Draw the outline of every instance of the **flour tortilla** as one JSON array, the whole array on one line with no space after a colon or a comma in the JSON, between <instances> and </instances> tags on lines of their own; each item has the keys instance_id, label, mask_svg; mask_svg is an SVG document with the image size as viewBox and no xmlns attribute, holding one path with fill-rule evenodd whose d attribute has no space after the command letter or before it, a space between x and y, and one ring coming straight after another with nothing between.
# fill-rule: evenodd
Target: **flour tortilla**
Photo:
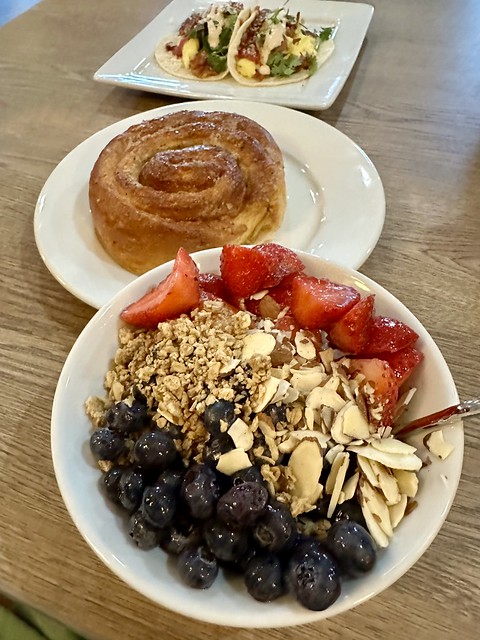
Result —
<instances>
[{"instance_id":1,"label":"flour tortilla","mask_svg":"<svg viewBox=\"0 0 480 640\"><path fill-rule=\"evenodd\" d=\"M228 65L225 71L203 78L197 76L184 66L182 59L175 56L173 52L168 51L166 48L167 43L179 44L181 37L175 34L162 39L158 44L154 53L157 64L170 75L184 79L206 82L217 81L226 77L229 74Z\"/></svg>"},{"instance_id":2,"label":"flour tortilla","mask_svg":"<svg viewBox=\"0 0 480 640\"><path fill-rule=\"evenodd\" d=\"M227 56L227 68L232 77L240 84L247 86L276 86L304 81L310 77L308 70L302 70L284 78L267 76L261 80L243 77L236 69L236 61L239 47L244 34L257 15L258 10L253 9L249 17L239 25L238 29L234 29ZM327 61L332 54L335 47L333 40L329 39L321 43L317 53L317 69Z\"/></svg>"}]
</instances>

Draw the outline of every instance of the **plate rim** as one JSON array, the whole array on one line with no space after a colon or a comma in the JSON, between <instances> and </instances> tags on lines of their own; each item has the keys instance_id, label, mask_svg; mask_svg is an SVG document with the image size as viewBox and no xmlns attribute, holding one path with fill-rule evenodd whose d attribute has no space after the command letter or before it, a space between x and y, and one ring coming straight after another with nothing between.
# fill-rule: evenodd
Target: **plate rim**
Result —
<instances>
[{"instance_id":1,"label":"plate rim","mask_svg":"<svg viewBox=\"0 0 480 640\"><path fill-rule=\"evenodd\" d=\"M335 127L314 116L279 105L239 100L232 101L218 100L188 101L160 107L137 113L112 123L96 131L73 148L54 168L43 185L36 202L33 220L35 241L40 255L45 265L55 279L74 296L96 309L100 307L108 301L100 294L92 293L78 276L74 282L59 265L63 260L56 259L49 245L50 241L44 228L44 219L43 214L46 197L55 191L58 178L72 160L95 143L98 139L107 136L109 140L132 125L141 121L184 109L193 110L197 109L234 111L255 119L252 110L261 120L264 113L275 115L275 123L279 118L288 116L299 122L316 130L326 132L347 149L352 150L368 169L374 181L373 191L364 191L376 201L358 209L368 210L374 217L370 228L369 242L364 244L351 260L352 253L347 256L348 262L343 263L347 267L357 269L364 263L377 244L384 226L386 210L385 194L383 184L377 169L365 151L347 135ZM120 288L137 277L117 265L112 259L108 257L109 263L122 279ZM337 213L331 209L328 202L324 201L324 213L335 219ZM331 189L319 180L326 194L333 193ZM275 130L276 126L272 119L272 127L266 126L275 138ZM342 262L339 256L327 258L333 262ZM333 196L343 198L343 194L338 191ZM88 185L89 168L86 172L86 184ZM314 254L315 249L306 249ZM98 149L99 154L104 143ZM306 250L301 247L295 247L301 250ZM81 263L82 270L86 267ZM282 152L288 151L283 147Z\"/></svg>"},{"instance_id":2,"label":"plate rim","mask_svg":"<svg viewBox=\"0 0 480 640\"><path fill-rule=\"evenodd\" d=\"M325 110L331 107L342 90L356 62L375 11L375 7L367 2L332 1L328 0L307 0L309 7L322 7L338 17L347 12L343 19L351 22L356 38L350 49L349 59L341 65L337 54L337 63L341 69L331 81L327 92L323 94L322 100L318 98L318 91L314 91L305 99L295 97L291 90L292 85L273 87L266 97L259 93L245 91L246 87L234 87L239 90L240 95L231 95L216 91L214 87L224 86L221 81L208 83L177 78L170 76L161 70L155 69L159 76L146 81L145 77L134 72L141 63L149 58L153 61L153 48L150 46L133 55L137 42L142 41L158 23L159 27L157 41L168 33L161 29L164 17L174 15L177 9L182 9L179 19L183 20L186 14L184 4L189 0L173 0L166 7L104 62L93 75L93 80L101 83L164 95L198 99L222 99L227 100L244 99L302 109ZM130 55L132 59L126 69L119 62L124 55ZM279 4L274 0L264 0L264 4ZM209 4L201 0L197 0L198 4ZM222 0L211 0L217 3ZM301 1L293 0L294 4ZM193 84L194 90L189 89Z\"/></svg>"}]
</instances>

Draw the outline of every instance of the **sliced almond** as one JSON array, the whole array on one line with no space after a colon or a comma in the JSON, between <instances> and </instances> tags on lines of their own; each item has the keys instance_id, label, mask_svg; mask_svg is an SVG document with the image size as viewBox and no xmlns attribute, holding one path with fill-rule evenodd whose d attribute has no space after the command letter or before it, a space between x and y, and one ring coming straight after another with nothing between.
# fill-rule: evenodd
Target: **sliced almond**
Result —
<instances>
[{"instance_id":1,"label":"sliced almond","mask_svg":"<svg viewBox=\"0 0 480 640\"><path fill-rule=\"evenodd\" d=\"M335 479L335 483L332 491L327 513L327 518L331 518L336 507L345 479L349 464L349 453L343 452L338 454L335 463L338 461L338 468Z\"/></svg>"},{"instance_id":2,"label":"sliced almond","mask_svg":"<svg viewBox=\"0 0 480 640\"><path fill-rule=\"evenodd\" d=\"M316 351L315 346L311 340L300 330L295 335L295 344L296 350L298 355L306 360L313 360L316 356Z\"/></svg>"},{"instance_id":3,"label":"sliced almond","mask_svg":"<svg viewBox=\"0 0 480 640\"><path fill-rule=\"evenodd\" d=\"M378 523L368 505L368 504L362 495L360 498L360 504L362 511L364 517L369 531L377 545L382 548L388 547L389 543L389 539L380 527Z\"/></svg>"},{"instance_id":4,"label":"sliced almond","mask_svg":"<svg viewBox=\"0 0 480 640\"><path fill-rule=\"evenodd\" d=\"M355 472L349 479L345 481L339 496L338 504L341 504L346 501L353 499L358 485L359 477L360 476L359 472Z\"/></svg>"},{"instance_id":5,"label":"sliced almond","mask_svg":"<svg viewBox=\"0 0 480 640\"><path fill-rule=\"evenodd\" d=\"M402 494L401 499L395 504L389 507L390 516L392 527L394 530L403 518L404 516L407 504L407 496L404 494Z\"/></svg>"},{"instance_id":6,"label":"sliced almond","mask_svg":"<svg viewBox=\"0 0 480 640\"><path fill-rule=\"evenodd\" d=\"M311 368L296 369L291 371L291 376L290 383L292 387L301 393L306 394L310 393L314 389L325 379L326 375L323 371L323 368L317 367L309 367Z\"/></svg>"},{"instance_id":7,"label":"sliced almond","mask_svg":"<svg viewBox=\"0 0 480 640\"><path fill-rule=\"evenodd\" d=\"M344 460L349 457L344 451L339 451L336 455L332 462L330 471L325 484L325 491L328 495L332 494L336 483L337 475L342 465Z\"/></svg>"},{"instance_id":8,"label":"sliced almond","mask_svg":"<svg viewBox=\"0 0 480 640\"><path fill-rule=\"evenodd\" d=\"M357 454L357 463L361 471L371 485L377 488L379 487L379 480L373 470L371 465L371 461L363 456Z\"/></svg>"},{"instance_id":9,"label":"sliced almond","mask_svg":"<svg viewBox=\"0 0 480 640\"><path fill-rule=\"evenodd\" d=\"M350 401L338 412L333 422L331 429L331 433L332 439L336 442L344 445L348 444L352 441L352 437L345 434L343 429L344 423L344 417L347 412L351 407L356 405L353 401Z\"/></svg>"},{"instance_id":10,"label":"sliced almond","mask_svg":"<svg viewBox=\"0 0 480 640\"><path fill-rule=\"evenodd\" d=\"M351 446L347 447L347 450L370 459L379 462L392 469L402 469L410 471L418 471L422 465L422 460L414 454L399 454L387 453L379 450L370 445L356 446Z\"/></svg>"},{"instance_id":11,"label":"sliced almond","mask_svg":"<svg viewBox=\"0 0 480 640\"><path fill-rule=\"evenodd\" d=\"M253 294L249 297L254 300L260 300L268 294L268 289L264 289L264 290L259 291L254 294Z\"/></svg>"},{"instance_id":12,"label":"sliced almond","mask_svg":"<svg viewBox=\"0 0 480 640\"><path fill-rule=\"evenodd\" d=\"M385 497L387 506L395 505L400 501L401 496L396 479L392 471L380 463L374 460L370 460L371 468L378 481L378 486Z\"/></svg>"},{"instance_id":13,"label":"sliced almond","mask_svg":"<svg viewBox=\"0 0 480 640\"><path fill-rule=\"evenodd\" d=\"M217 465L217 470L226 475L231 475L236 472L249 467L252 466L247 453L242 448L237 448L223 454L218 458Z\"/></svg>"},{"instance_id":14,"label":"sliced almond","mask_svg":"<svg viewBox=\"0 0 480 640\"><path fill-rule=\"evenodd\" d=\"M242 355L241 354L242 360L247 361L255 355L260 355L269 356L274 349L276 345L275 337L271 334L260 331L256 331L246 335L243 342Z\"/></svg>"},{"instance_id":15,"label":"sliced almond","mask_svg":"<svg viewBox=\"0 0 480 640\"><path fill-rule=\"evenodd\" d=\"M394 469L393 472L397 481L400 492L410 498L414 498L417 494L419 482L418 478L415 472L411 471L407 471L399 469Z\"/></svg>"},{"instance_id":16,"label":"sliced almond","mask_svg":"<svg viewBox=\"0 0 480 640\"><path fill-rule=\"evenodd\" d=\"M306 407L304 412L305 422L308 429L313 430L313 429L315 422L315 415L314 410L309 407Z\"/></svg>"},{"instance_id":17,"label":"sliced almond","mask_svg":"<svg viewBox=\"0 0 480 640\"><path fill-rule=\"evenodd\" d=\"M288 466L295 479L292 494L297 497L301 497L308 498L318 491L319 478L323 467L323 457L319 443L315 440L306 439L301 441L293 451L288 462Z\"/></svg>"},{"instance_id":18,"label":"sliced almond","mask_svg":"<svg viewBox=\"0 0 480 640\"><path fill-rule=\"evenodd\" d=\"M405 455L411 454L416 452L416 447L410 445L393 437L387 438L372 438L369 444L379 451L386 453L398 454Z\"/></svg>"},{"instance_id":19,"label":"sliced almond","mask_svg":"<svg viewBox=\"0 0 480 640\"><path fill-rule=\"evenodd\" d=\"M220 374L226 374L230 373L240 364L241 360L235 358L231 358L227 363L223 364L219 371Z\"/></svg>"},{"instance_id":20,"label":"sliced almond","mask_svg":"<svg viewBox=\"0 0 480 640\"><path fill-rule=\"evenodd\" d=\"M312 439L316 439L319 443L322 449L326 449L327 445L330 441L330 437L327 435L319 431L306 429L301 429L303 430L292 431L290 435L298 441L307 438Z\"/></svg>"},{"instance_id":21,"label":"sliced almond","mask_svg":"<svg viewBox=\"0 0 480 640\"><path fill-rule=\"evenodd\" d=\"M339 412L346 404L346 400L341 397L335 390L325 386L312 389L306 399L306 406L313 408L320 408L324 406L332 408L335 412Z\"/></svg>"},{"instance_id":22,"label":"sliced almond","mask_svg":"<svg viewBox=\"0 0 480 640\"><path fill-rule=\"evenodd\" d=\"M247 452L253 445L254 441L254 437L252 432L249 427L241 418L237 418L228 429L227 433L232 439L234 443L236 448L240 448Z\"/></svg>"},{"instance_id":23,"label":"sliced almond","mask_svg":"<svg viewBox=\"0 0 480 640\"><path fill-rule=\"evenodd\" d=\"M443 432L439 430L430 434L425 440L425 444L431 453L432 453L442 460L446 459L450 455L454 449L453 445L444 440Z\"/></svg>"},{"instance_id":24,"label":"sliced almond","mask_svg":"<svg viewBox=\"0 0 480 640\"><path fill-rule=\"evenodd\" d=\"M276 392L281 381L277 378L273 377L269 377L263 384L263 391L260 396L256 404L251 409L256 413L258 413L264 409L267 405L271 403L273 397L275 397Z\"/></svg>"},{"instance_id":25,"label":"sliced almond","mask_svg":"<svg viewBox=\"0 0 480 640\"><path fill-rule=\"evenodd\" d=\"M378 524L384 533L389 537L393 536L393 531L391 523L389 510L382 495L378 490L371 486L369 482L365 478L361 477L359 480L359 487L360 491L364 497L369 509L378 522Z\"/></svg>"},{"instance_id":26,"label":"sliced almond","mask_svg":"<svg viewBox=\"0 0 480 640\"><path fill-rule=\"evenodd\" d=\"M331 447L325 455L325 460L331 465L332 465L336 457L337 457L338 453L343 452L345 448L344 445L339 444L335 444L335 445Z\"/></svg>"},{"instance_id":27,"label":"sliced almond","mask_svg":"<svg viewBox=\"0 0 480 640\"><path fill-rule=\"evenodd\" d=\"M364 440L370 437L370 426L368 422L365 418L357 404L355 403L347 408L343 417L343 433L347 436L357 439Z\"/></svg>"}]
</instances>

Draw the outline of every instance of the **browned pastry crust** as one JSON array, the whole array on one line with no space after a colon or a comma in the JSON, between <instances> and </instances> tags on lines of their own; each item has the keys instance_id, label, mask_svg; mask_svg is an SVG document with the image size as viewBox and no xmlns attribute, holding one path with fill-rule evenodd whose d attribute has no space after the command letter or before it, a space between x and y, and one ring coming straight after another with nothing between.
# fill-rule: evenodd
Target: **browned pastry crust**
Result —
<instances>
[{"instance_id":1,"label":"browned pastry crust","mask_svg":"<svg viewBox=\"0 0 480 640\"><path fill-rule=\"evenodd\" d=\"M124 268L136 274L140 274L174 257L180 245L190 252L230 243L245 244L268 239L282 222L286 204L284 168L282 155L271 135L260 125L248 118L234 113L193 111L180 111L133 126L112 140L101 153L92 170L89 187L90 206L97 235L109 255Z\"/></svg>"}]
</instances>

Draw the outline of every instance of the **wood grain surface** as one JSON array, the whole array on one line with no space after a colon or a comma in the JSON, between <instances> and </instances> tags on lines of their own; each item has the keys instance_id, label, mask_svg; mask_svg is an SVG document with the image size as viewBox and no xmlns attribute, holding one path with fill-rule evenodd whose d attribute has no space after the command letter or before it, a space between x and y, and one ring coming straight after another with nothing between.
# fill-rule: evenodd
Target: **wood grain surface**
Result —
<instances>
[{"instance_id":1,"label":"wood grain surface","mask_svg":"<svg viewBox=\"0 0 480 640\"><path fill-rule=\"evenodd\" d=\"M45 0L0 29L0 276L1 304L0 337L1 414L0 441L0 591L40 608L96 640L194 639L307 639L382 640L477 639L480 620L480 506L480 423L477 417L466 423L464 468L455 502L443 528L419 562L392 587L353 611L318 624L280 630L258 631L215 627L182 618L140 597L113 575L95 556L72 524L57 489L50 456L49 423L55 385L67 352L95 311L73 297L49 274L36 249L32 216L39 191L54 167L71 149L99 129L132 114L176 101L171 98L94 83L91 75L164 7L163 0L76 2L72 0ZM352 73L337 101L329 110L314 114L355 140L373 160L383 180L388 206L381 240L361 270L400 298L431 332L450 367L462 400L479 394L480 309L480 3L476 0L398 0L377 3L368 35Z\"/></svg>"}]
</instances>

